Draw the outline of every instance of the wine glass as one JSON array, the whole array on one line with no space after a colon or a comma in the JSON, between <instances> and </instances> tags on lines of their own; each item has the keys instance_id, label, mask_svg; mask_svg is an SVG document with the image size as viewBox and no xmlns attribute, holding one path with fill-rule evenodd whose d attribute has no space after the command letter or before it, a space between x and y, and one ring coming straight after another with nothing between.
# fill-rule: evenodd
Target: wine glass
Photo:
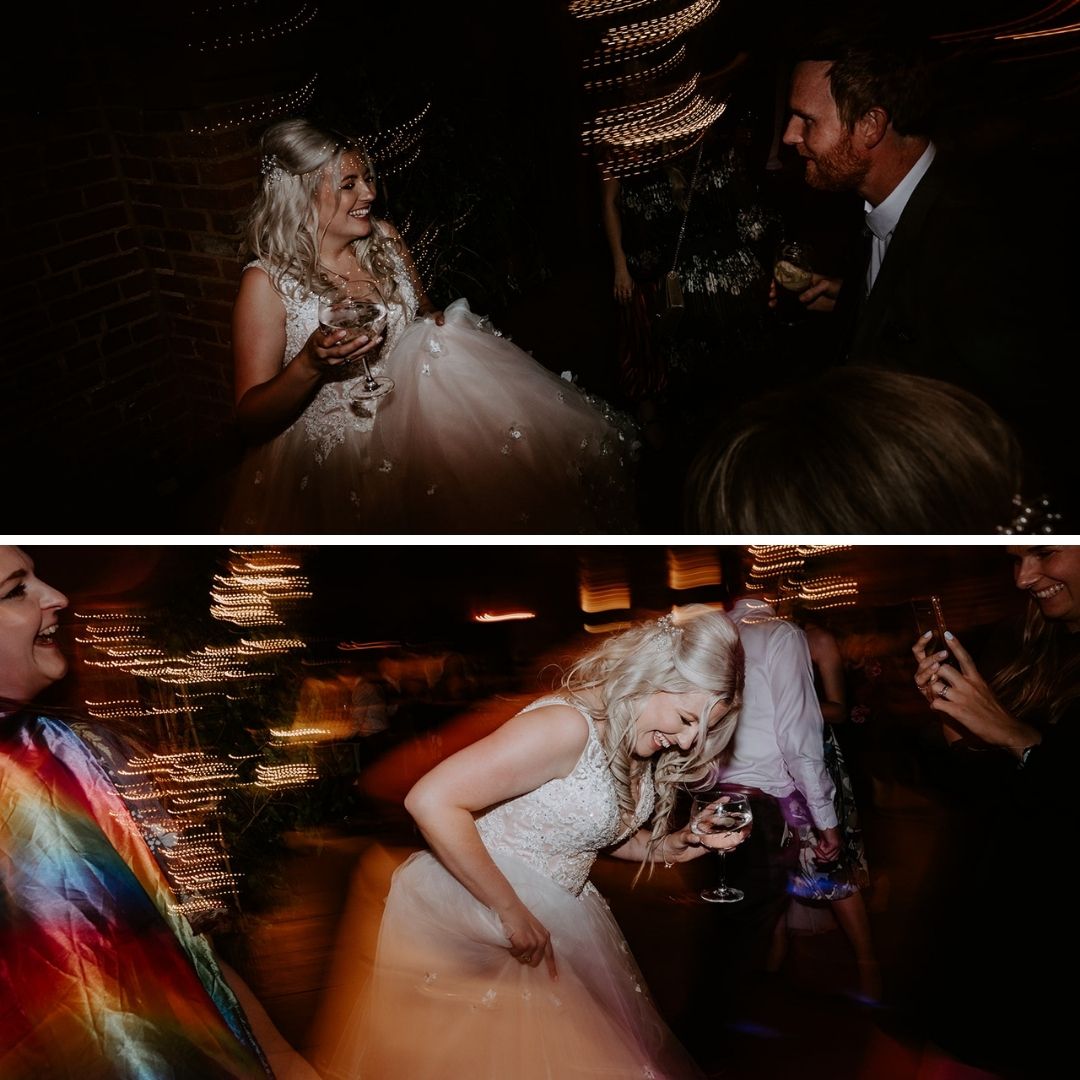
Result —
<instances>
[{"instance_id":1,"label":"wine glass","mask_svg":"<svg viewBox=\"0 0 1080 1080\"><path fill-rule=\"evenodd\" d=\"M342 342L348 341L365 334L372 339L384 331L388 318L387 304L377 285L372 282L330 290L320 297L319 312L320 327L326 332L344 328L347 333ZM386 376L371 374L366 353L360 356L365 371L361 389L354 392L356 398L369 399L384 396L394 389L394 381Z\"/></svg>"},{"instance_id":2,"label":"wine glass","mask_svg":"<svg viewBox=\"0 0 1080 1080\"><path fill-rule=\"evenodd\" d=\"M792 326L805 314L806 308L797 297L812 284L813 254L808 245L800 241L787 241L778 248L774 261L773 275L777 283L777 310L786 325Z\"/></svg>"},{"instance_id":3,"label":"wine glass","mask_svg":"<svg viewBox=\"0 0 1080 1080\"><path fill-rule=\"evenodd\" d=\"M711 835L739 831L752 823L752 812L748 797L737 794L714 795L703 797L695 797L692 803L690 825L691 831L699 835ZM724 903L740 901L744 898L744 891L726 885L725 870L726 851L718 850L720 861L720 881L717 887L700 891L701 898L710 902Z\"/></svg>"}]
</instances>

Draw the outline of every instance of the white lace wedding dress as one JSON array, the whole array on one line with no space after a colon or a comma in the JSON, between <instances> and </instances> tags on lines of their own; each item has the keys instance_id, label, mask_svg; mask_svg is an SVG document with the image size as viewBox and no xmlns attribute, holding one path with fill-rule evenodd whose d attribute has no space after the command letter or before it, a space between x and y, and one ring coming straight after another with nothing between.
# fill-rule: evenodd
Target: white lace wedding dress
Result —
<instances>
[{"instance_id":1,"label":"white lace wedding dress","mask_svg":"<svg viewBox=\"0 0 1080 1080\"><path fill-rule=\"evenodd\" d=\"M627 418L543 367L458 300L448 306L442 328L429 318L416 320L417 297L403 262L395 255L399 298L391 303L385 341L371 369L394 379L395 388L386 398L358 400L363 366L356 362L322 385L303 413L286 431L252 450L240 466L222 531L235 533L623 533L635 531L633 507L633 461L636 455L635 431ZM318 326L318 298L286 278L294 293L286 296L286 365Z\"/></svg>"},{"instance_id":2,"label":"white lace wedding dress","mask_svg":"<svg viewBox=\"0 0 1080 1080\"><path fill-rule=\"evenodd\" d=\"M323 1074L334 1080L587 1080L699 1078L701 1074L655 1010L623 935L588 875L599 851L622 842L647 820L655 803L651 769L645 774L633 821L621 817L612 777L592 719L577 705L590 728L586 746L572 773L479 814L476 822L485 846L523 901L550 932L559 975L553 982L545 966L532 968L511 957L499 918L470 894L429 851L414 854L395 872L383 915L373 976ZM574 703L550 697L533 702L525 711L555 702Z\"/></svg>"}]
</instances>

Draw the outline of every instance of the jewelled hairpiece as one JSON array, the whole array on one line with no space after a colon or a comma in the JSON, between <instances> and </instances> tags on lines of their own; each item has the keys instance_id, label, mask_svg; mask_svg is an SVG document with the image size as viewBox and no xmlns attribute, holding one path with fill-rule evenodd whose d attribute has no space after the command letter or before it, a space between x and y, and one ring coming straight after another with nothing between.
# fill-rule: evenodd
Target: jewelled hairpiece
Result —
<instances>
[{"instance_id":1,"label":"jewelled hairpiece","mask_svg":"<svg viewBox=\"0 0 1080 1080\"><path fill-rule=\"evenodd\" d=\"M1003 535L1042 534L1053 534L1061 521L1062 514L1051 509L1051 502L1045 495L1033 500L1027 500L1020 494L1015 494L1012 500L1014 515L1007 525L996 526L996 532Z\"/></svg>"},{"instance_id":2,"label":"jewelled hairpiece","mask_svg":"<svg viewBox=\"0 0 1080 1080\"><path fill-rule=\"evenodd\" d=\"M275 184L285 177L288 173L282 166L274 154L262 156L260 166L260 170L264 183Z\"/></svg>"},{"instance_id":3,"label":"jewelled hairpiece","mask_svg":"<svg viewBox=\"0 0 1080 1080\"><path fill-rule=\"evenodd\" d=\"M656 624L659 630L669 639L673 639L683 633L683 628L677 625L674 620L673 616L669 613L656 619Z\"/></svg>"}]
</instances>

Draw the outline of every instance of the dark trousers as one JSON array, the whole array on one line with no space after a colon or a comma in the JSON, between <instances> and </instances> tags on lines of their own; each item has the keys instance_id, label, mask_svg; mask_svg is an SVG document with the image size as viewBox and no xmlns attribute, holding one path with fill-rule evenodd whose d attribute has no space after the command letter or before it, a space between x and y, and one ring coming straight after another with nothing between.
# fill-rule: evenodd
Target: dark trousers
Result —
<instances>
[{"instance_id":1,"label":"dark trousers","mask_svg":"<svg viewBox=\"0 0 1080 1080\"><path fill-rule=\"evenodd\" d=\"M789 882L798 862L798 839L788 830L777 799L757 789L720 784L720 790L748 795L754 818L750 837L725 857L727 883L745 892L744 900L735 903L716 905L721 932L727 940L722 944L734 964L743 972L762 971L771 942L773 931L787 904Z\"/></svg>"}]
</instances>

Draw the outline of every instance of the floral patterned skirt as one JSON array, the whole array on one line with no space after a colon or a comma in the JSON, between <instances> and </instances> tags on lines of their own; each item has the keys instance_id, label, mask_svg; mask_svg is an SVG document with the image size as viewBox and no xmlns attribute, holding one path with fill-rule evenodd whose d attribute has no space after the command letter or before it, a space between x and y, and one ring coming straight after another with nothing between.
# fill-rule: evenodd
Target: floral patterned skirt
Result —
<instances>
[{"instance_id":1,"label":"floral patterned skirt","mask_svg":"<svg viewBox=\"0 0 1080 1080\"><path fill-rule=\"evenodd\" d=\"M851 779L841 751L830 726L826 724L824 736L824 759L836 792L834 801L842 846L837 859L829 863L820 863L814 856L815 833L809 823L797 826L800 845L798 868L791 882L790 891L797 898L814 901L831 901L841 899L858 892L869 884L869 873Z\"/></svg>"}]
</instances>

